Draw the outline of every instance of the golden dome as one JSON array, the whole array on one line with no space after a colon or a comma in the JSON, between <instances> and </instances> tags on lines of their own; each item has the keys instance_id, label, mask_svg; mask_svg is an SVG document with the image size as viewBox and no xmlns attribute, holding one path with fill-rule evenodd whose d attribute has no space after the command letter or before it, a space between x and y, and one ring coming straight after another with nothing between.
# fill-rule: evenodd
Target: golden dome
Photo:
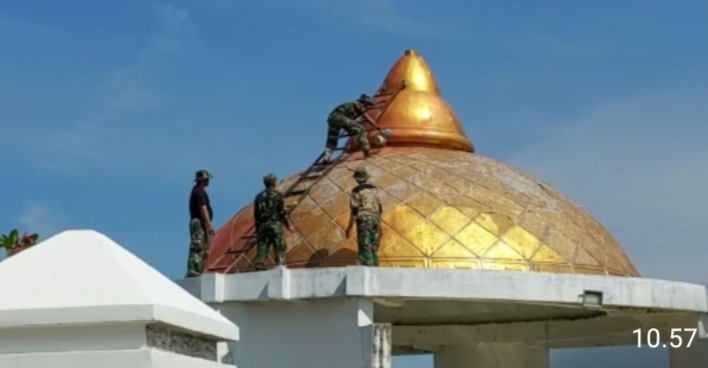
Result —
<instances>
[{"instance_id":1,"label":"golden dome","mask_svg":"<svg viewBox=\"0 0 708 368\"><path fill-rule=\"evenodd\" d=\"M349 219L349 193L356 184L352 177L354 168L365 166L371 175L371 181L380 188L383 207L380 264L385 267L454 268L509 270L632 276L639 276L636 268L608 231L591 216L556 190L527 174L494 160L470 153L463 143L468 141L461 128L456 130L459 121L450 108L437 93L439 89L431 72L424 73L425 62L414 52L408 52L396 64L387 79L409 78L410 71L427 77L415 79L408 91L399 93L378 121L393 131L389 146L366 160L358 151L336 166L312 187L309 193L289 215L296 232L284 232L288 245L286 259L288 267L325 267L357 264L357 248L355 236L346 239L344 232ZM252 205L247 205L217 232L211 247L208 272L250 272L256 249L248 246L253 240L243 237L253 228ZM425 125L418 114L423 104L436 112L449 111L451 117L436 116ZM283 190L298 180L299 173L280 184L278 189ZM391 88L389 83L379 91Z\"/></svg>"}]
</instances>

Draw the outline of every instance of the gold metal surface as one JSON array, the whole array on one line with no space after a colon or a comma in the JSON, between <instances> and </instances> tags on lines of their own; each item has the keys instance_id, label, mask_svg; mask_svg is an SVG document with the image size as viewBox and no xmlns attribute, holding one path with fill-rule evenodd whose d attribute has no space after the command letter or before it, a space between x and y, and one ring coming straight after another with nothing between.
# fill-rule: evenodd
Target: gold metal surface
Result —
<instances>
[{"instance_id":1,"label":"gold metal surface","mask_svg":"<svg viewBox=\"0 0 708 368\"><path fill-rule=\"evenodd\" d=\"M381 91L389 94L378 97L374 104L378 106L384 106L388 100L393 99L389 107L384 111L382 107L370 112L370 116L377 117L379 127L391 129L392 134L388 139L387 146L425 146L474 152L474 146L466 136L459 118L441 96L437 81L425 60L415 50L407 50L404 54L393 66L383 82ZM393 98L391 94L399 87L402 80L407 82L406 88Z\"/></svg>"},{"instance_id":2,"label":"gold metal surface","mask_svg":"<svg viewBox=\"0 0 708 368\"><path fill-rule=\"evenodd\" d=\"M311 192L292 213L291 220L296 229L294 233L284 232L288 243L287 261L288 267L317 267L353 265L357 263L355 236L347 240L344 233L348 220L348 193L355 184L351 176L354 169L362 165L368 168L373 183L381 189L384 208L380 257L382 267L457 268L638 276L638 272L628 257L610 234L592 217L557 191L527 174L493 160L466 152L414 147L390 147L366 160L357 155L336 167L321 181L313 187ZM255 250L234 258L230 256L220 257L228 249L243 247L242 233L252 222L252 208L248 205L217 233L212 250L211 269L221 272L220 266L234 265L228 272L250 271ZM296 180L297 174L278 186L281 190Z\"/></svg>"},{"instance_id":3,"label":"gold metal surface","mask_svg":"<svg viewBox=\"0 0 708 368\"><path fill-rule=\"evenodd\" d=\"M385 78L382 92L393 93L402 80L406 80L408 90L427 92L436 95L440 95L440 89L431 69L427 63L417 51L409 49L405 51L403 56L398 59Z\"/></svg>"},{"instance_id":4,"label":"gold metal surface","mask_svg":"<svg viewBox=\"0 0 708 368\"><path fill-rule=\"evenodd\" d=\"M374 184L380 188L383 208L380 264L385 267L454 268L639 276L636 268L617 242L595 219L556 190L527 174L496 161L473 154L475 148L466 137L458 118L440 95L439 87L428 65L415 51L409 50L399 59L386 77L382 91L394 92L403 78L409 86L399 93L379 119L380 126L393 130L387 147L365 161L360 152L352 154L346 161L338 165L312 187L309 193L295 208L289 217L296 231L285 233L287 245L287 266L292 267L325 267L357 264L357 245L354 237L346 238L344 231L349 220L349 193L356 184L351 173L356 167L366 166ZM256 250L245 246L251 240L243 238L253 224L252 205L248 205L218 231L211 245L208 272L243 272L251 270ZM279 185L280 191L288 187L298 179L299 173Z\"/></svg>"}]
</instances>

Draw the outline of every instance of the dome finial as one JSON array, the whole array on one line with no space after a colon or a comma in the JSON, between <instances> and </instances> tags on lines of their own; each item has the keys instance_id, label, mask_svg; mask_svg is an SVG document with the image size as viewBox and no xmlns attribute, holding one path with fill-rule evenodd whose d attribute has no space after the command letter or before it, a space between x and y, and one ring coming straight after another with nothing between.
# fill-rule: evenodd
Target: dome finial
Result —
<instances>
[{"instance_id":1,"label":"dome finial","mask_svg":"<svg viewBox=\"0 0 708 368\"><path fill-rule=\"evenodd\" d=\"M407 89L418 91L426 91L440 96L440 90L437 82L429 66L416 50L409 49L405 51L403 56L397 60L385 78L383 83L386 92L394 92L399 86L401 81L405 80L407 84Z\"/></svg>"},{"instance_id":2,"label":"dome finial","mask_svg":"<svg viewBox=\"0 0 708 368\"><path fill-rule=\"evenodd\" d=\"M369 113L372 118L377 118L379 126L385 129L391 129L391 136L388 140L388 146L426 146L439 148L474 152L474 146L467 137L457 116L452 109L441 96L438 84L430 68L420 54L414 50L408 48L393 66L387 75L377 95L375 105L382 106L386 105L389 100L393 99L386 109L380 108ZM395 93L400 87L402 81L406 81L406 87L397 94Z\"/></svg>"}]
</instances>

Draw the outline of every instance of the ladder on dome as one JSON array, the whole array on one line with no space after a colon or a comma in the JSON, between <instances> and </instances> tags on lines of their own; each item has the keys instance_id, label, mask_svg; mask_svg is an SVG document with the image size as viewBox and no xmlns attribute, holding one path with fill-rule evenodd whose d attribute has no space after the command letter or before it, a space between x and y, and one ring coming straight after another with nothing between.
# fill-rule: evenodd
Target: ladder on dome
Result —
<instances>
[{"instance_id":1,"label":"ladder on dome","mask_svg":"<svg viewBox=\"0 0 708 368\"><path fill-rule=\"evenodd\" d=\"M297 180L283 191L283 196L286 203L285 210L288 217L295 208L309 193L311 189L335 167L349 156L347 150L350 146L351 142L349 134L344 133L339 135L338 139L347 138L346 142L343 146L339 146L333 150L333 153L340 152L327 163L322 160L325 154L321 153L308 169L301 173ZM373 105L368 108L366 114L370 111L381 108L381 111L374 120L378 123L379 119L397 96L400 91L406 88L407 83L404 79L398 88L392 92L384 92L386 85L382 85L373 97L375 99L381 97L392 96L383 103ZM255 224L253 224L240 239L248 242L239 249L230 249L224 254L230 256L236 261L238 257L256 247L256 243ZM228 273L237 262L233 262L229 265L212 268L214 270Z\"/></svg>"}]
</instances>

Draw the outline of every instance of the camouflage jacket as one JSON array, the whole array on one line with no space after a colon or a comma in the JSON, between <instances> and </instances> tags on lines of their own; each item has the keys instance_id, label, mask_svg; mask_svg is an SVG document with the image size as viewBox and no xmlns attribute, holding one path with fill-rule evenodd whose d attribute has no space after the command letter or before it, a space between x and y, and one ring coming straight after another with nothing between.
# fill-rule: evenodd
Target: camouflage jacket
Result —
<instances>
[{"instance_id":1,"label":"camouflage jacket","mask_svg":"<svg viewBox=\"0 0 708 368\"><path fill-rule=\"evenodd\" d=\"M357 101L350 102L344 103L338 106L330 113L329 117L339 116L343 116L354 120L358 118L364 114L366 110L362 104Z\"/></svg>"},{"instance_id":2,"label":"camouflage jacket","mask_svg":"<svg viewBox=\"0 0 708 368\"><path fill-rule=\"evenodd\" d=\"M270 223L277 223L281 222L287 225L288 223L284 206L284 202L283 195L279 192L275 190L271 190L265 189L256 196L254 203L254 218L257 226Z\"/></svg>"},{"instance_id":3,"label":"camouflage jacket","mask_svg":"<svg viewBox=\"0 0 708 368\"><path fill-rule=\"evenodd\" d=\"M369 183L363 183L355 187L352 191L350 204L352 216L356 217L360 215L380 215L382 211L382 207L380 202L378 188Z\"/></svg>"}]
</instances>

